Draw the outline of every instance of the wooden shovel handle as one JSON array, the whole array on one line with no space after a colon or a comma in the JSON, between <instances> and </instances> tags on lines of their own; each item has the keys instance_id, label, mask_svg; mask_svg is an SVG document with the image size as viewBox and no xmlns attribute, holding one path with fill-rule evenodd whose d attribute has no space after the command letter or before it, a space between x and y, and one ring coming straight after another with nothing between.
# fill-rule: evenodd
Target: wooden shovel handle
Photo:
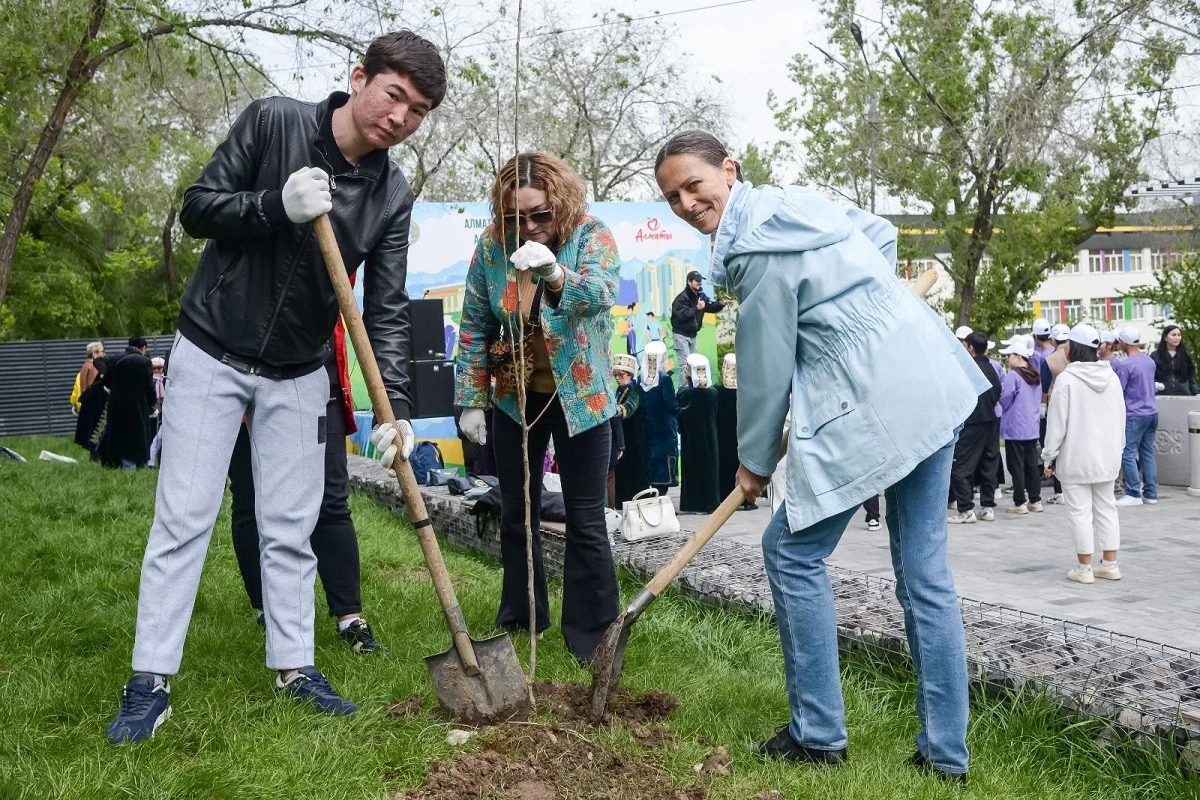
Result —
<instances>
[{"instance_id":1,"label":"wooden shovel handle","mask_svg":"<svg viewBox=\"0 0 1200 800\"><path fill-rule=\"evenodd\" d=\"M662 593L696 555L711 539L746 500L740 487L736 487L705 520L700 527L687 541L670 562L658 571L646 587L656 597Z\"/></svg>"},{"instance_id":2,"label":"wooden shovel handle","mask_svg":"<svg viewBox=\"0 0 1200 800\"><path fill-rule=\"evenodd\" d=\"M335 292L346 329L351 339L368 391L376 420L396 426L396 421L366 331L328 215L322 215L313 221L314 231ZM397 477L407 511L414 524L427 566L461 660L468 674L478 674L479 668L459 605L421 494L408 460L398 455L392 466Z\"/></svg>"}]
</instances>

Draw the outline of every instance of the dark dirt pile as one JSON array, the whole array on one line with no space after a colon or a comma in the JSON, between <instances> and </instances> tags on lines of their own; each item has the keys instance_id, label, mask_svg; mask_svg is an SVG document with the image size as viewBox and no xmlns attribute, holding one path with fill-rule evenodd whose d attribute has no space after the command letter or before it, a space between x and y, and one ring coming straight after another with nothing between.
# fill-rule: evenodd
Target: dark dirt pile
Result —
<instances>
[{"instance_id":1,"label":"dark dirt pile","mask_svg":"<svg viewBox=\"0 0 1200 800\"><path fill-rule=\"evenodd\" d=\"M480 729L471 751L433 764L425 786L392 794L398 800L705 800L714 775L729 774L729 757L722 751L707 758L699 771L681 783L659 765L663 749L675 741L663 722L678 701L657 690L642 695L621 691L612 696L606 723L626 727L638 743L634 751L620 750L603 741L602 731L586 723L590 704L588 687L576 684L536 683L537 715L554 721L545 723L509 724ZM392 708L402 715L413 711L412 698Z\"/></svg>"}]
</instances>

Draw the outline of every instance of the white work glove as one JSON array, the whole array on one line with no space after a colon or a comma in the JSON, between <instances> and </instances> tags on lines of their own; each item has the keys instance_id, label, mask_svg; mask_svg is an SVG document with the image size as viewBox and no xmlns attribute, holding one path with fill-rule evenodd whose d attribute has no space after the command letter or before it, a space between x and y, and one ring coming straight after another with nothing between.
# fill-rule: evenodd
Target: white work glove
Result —
<instances>
[{"instance_id":1,"label":"white work glove","mask_svg":"<svg viewBox=\"0 0 1200 800\"><path fill-rule=\"evenodd\" d=\"M411 454L415 443L415 435L411 425L407 420L398 420L395 427L388 423L381 423L374 428L369 439L376 449L379 462L387 469L392 470L397 452L406 461ZM395 440L399 437L399 447L397 448Z\"/></svg>"},{"instance_id":2,"label":"white work glove","mask_svg":"<svg viewBox=\"0 0 1200 800\"><path fill-rule=\"evenodd\" d=\"M564 272L553 253L544 245L535 241L528 241L514 252L510 259L517 270L531 270L541 278L554 283L560 282L564 276Z\"/></svg>"},{"instance_id":3,"label":"white work glove","mask_svg":"<svg viewBox=\"0 0 1200 800\"><path fill-rule=\"evenodd\" d=\"M1161 382L1154 382L1156 393L1162 392L1165 388L1165 384Z\"/></svg>"},{"instance_id":4,"label":"white work glove","mask_svg":"<svg viewBox=\"0 0 1200 800\"><path fill-rule=\"evenodd\" d=\"M459 421L459 427L465 436L471 441L484 446L487 439L486 420L484 410L479 408L468 408L463 411Z\"/></svg>"},{"instance_id":5,"label":"white work glove","mask_svg":"<svg viewBox=\"0 0 1200 800\"><path fill-rule=\"evenodd\" d=\"M329 175L318 168L304 167L290 175L282 190L282 200L286 214L293 223L300 224L310 222L323 214L329 213L332 209Z\"/></svg>"}]
</instances>

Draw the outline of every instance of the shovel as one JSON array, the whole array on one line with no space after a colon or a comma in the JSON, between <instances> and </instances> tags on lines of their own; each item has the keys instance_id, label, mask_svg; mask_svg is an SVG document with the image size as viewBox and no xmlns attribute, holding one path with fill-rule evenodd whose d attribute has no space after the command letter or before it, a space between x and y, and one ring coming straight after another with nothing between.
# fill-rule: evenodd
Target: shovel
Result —
<instances>
[{"instance_id":1,"label":"shovel","mask_svg":"<svg viewBox=\"0 0 1200 800\"><path fill-rule=\"evenodd\" d=\"M623 665L624 654L632 626L645 609L661 594L728 520L746 499L740 488L736 487L676 554L633 599L622 614L609 626L593 657L593 676L589 717L595 725L603 719L609 694L619 681ZM910 287L918 297L924 297L936 282L938 275L935 270L927 270ZM785 454L787 440L785 435L780 457Z\"/></svg>"},{"instance_id":2,"label":"shovel","mask_svg":"<svg viewBox=\"0 0 1200 800\"><path fill-rule=\"evenodd\" d=\"M525 677L510 639L506 634L479 641L470 637L421 494L408 460L399 457L393 465L406 507L422 549L425 561L452 636L452 645L446 652L426 657L426 665L440 704L449 715L465 724L478 725L527 718L530 710ZM396 423L350 282L328 217L323 215L312 222L318 243L369 392L375 417L381 422Z\"/></svg>"}]
</instances>

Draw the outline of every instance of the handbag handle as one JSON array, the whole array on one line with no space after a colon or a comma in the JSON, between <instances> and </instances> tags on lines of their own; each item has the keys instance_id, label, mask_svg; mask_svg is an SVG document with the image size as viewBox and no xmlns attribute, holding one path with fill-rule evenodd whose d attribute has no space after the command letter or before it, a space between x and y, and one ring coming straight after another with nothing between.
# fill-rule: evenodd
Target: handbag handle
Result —
<instances>
[{"instance_id":1,"label":"handbag handle","mask_svg":"<svg viewBox=\"0 0 1200 800\"><path fill-rule=\"evenodd\" d=\"M670 502L668 498L659 497L660 502L654 503L639 502L636 506L639 515L643 521L653 527L657 527L661 525L665 516L665 511L663 507L662 500ZM655 506L659 508L660 512L658 521L653 521L649 520L646 514L646 509L651 506Z\"/></svg>"},{"instance_id":2,"label":"handbag handle","mask_svg":"<svg viewBox=\"0 0 1200 800\"><path fill-rule=\"evenodd\" d=\"M650 496L657 497L658 496L658 490L653 488L647 488L637 493L631 498L631 502L636 502L646 497Z\"/></svg>"}]
</instances>

